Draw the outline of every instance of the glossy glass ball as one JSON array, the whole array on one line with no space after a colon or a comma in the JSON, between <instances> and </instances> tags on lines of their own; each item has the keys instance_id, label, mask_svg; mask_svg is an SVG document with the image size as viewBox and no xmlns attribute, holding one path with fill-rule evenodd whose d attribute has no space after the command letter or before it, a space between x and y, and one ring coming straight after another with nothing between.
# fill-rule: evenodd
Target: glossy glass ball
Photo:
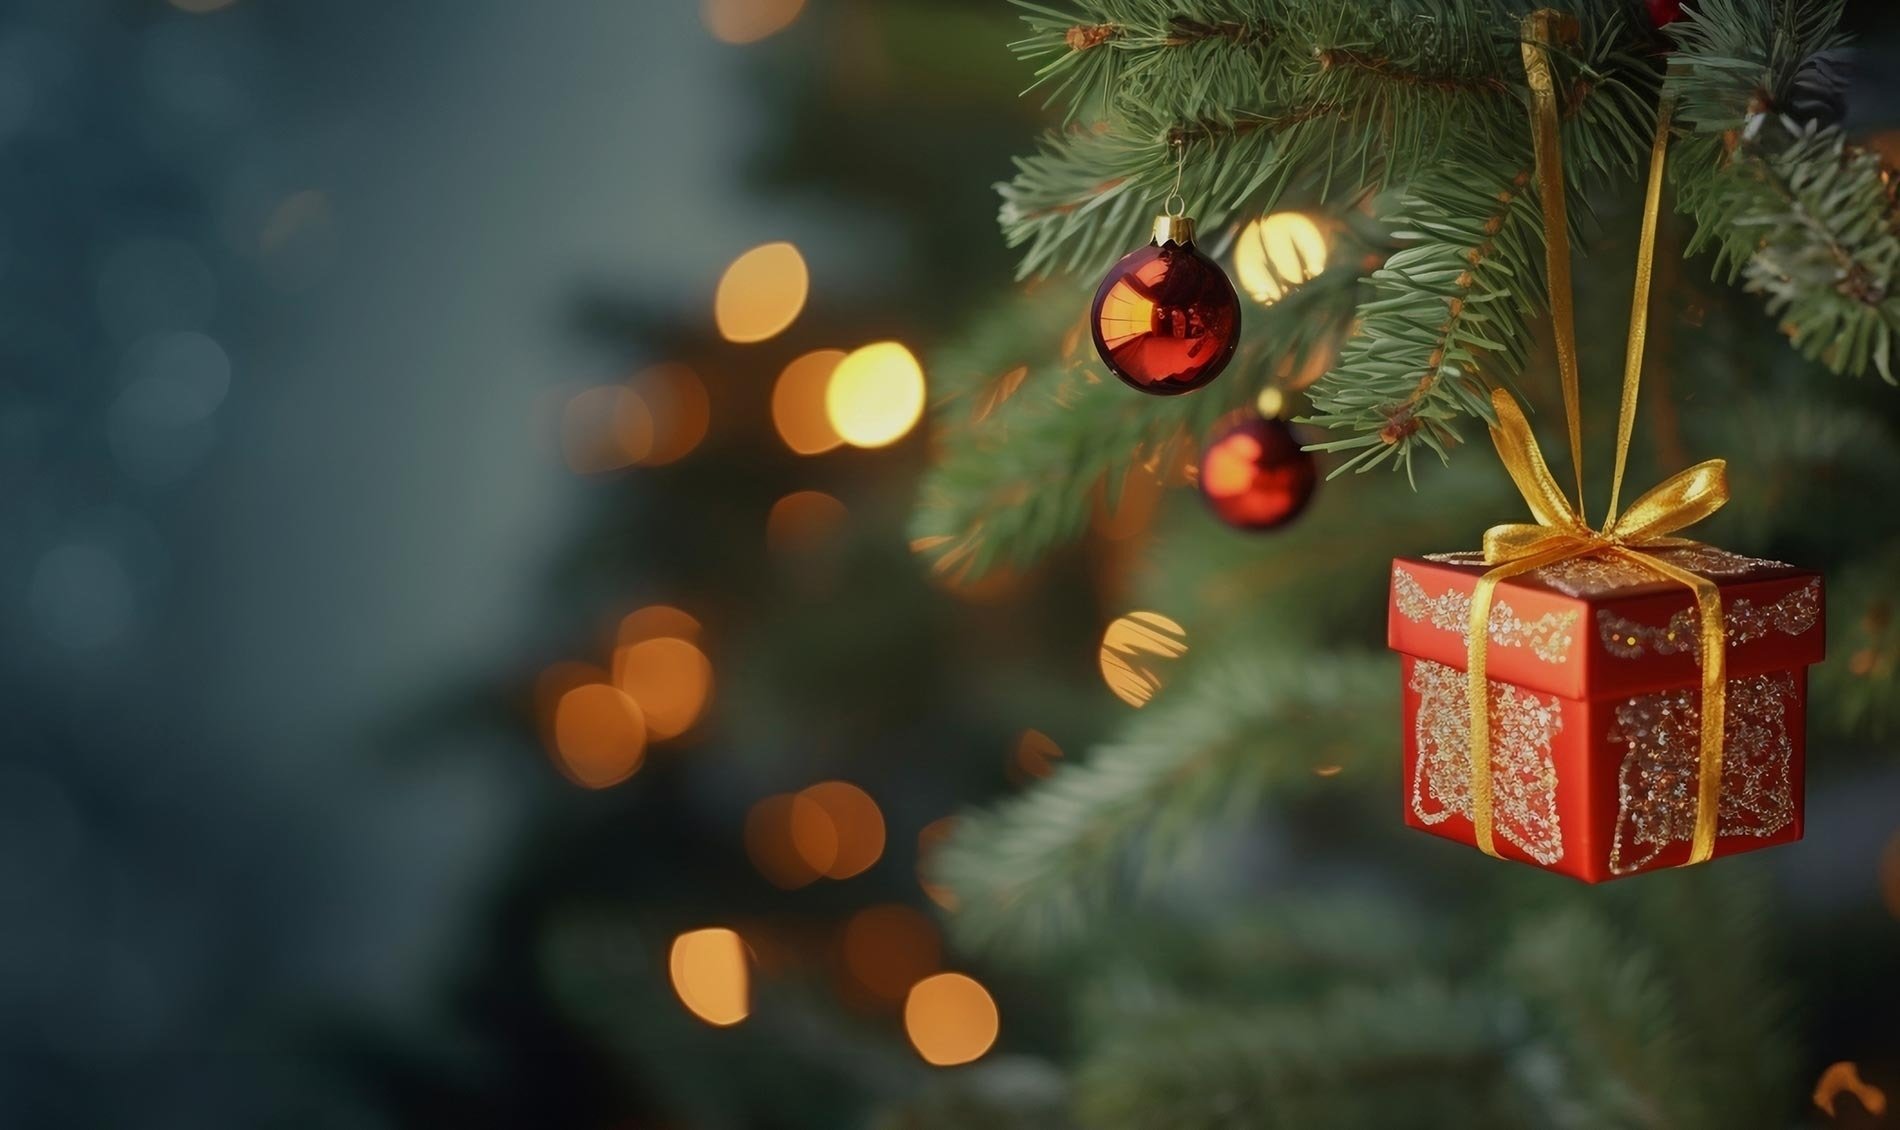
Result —
<instances>
[{"instance_id":1,"label":"glossy glass ball","mask_svg":"<svg viewBox=\"0 0 1900 1130\"><path fill-rule=\"evenodd\" d=\"M1294 520L1310 502L1318 482L1318 469L1312 454L1304 450L1286 422L1245 413L1219 426L1201 454L1198 490L1222 522L1242 530L1271 530Z\"/></svg>"},{"instance_id":2,"label":"glossy glass ball","mask_svg":"<svg viewBox=\"0 0 1900 1130\"><path fill-rule=\"evenodd\" d=\"M1157 395L1175 395L1199 389L1214 380L1231 360L1239 339L1240 305L1234 286L1220 267L1191 244L1168 241L1138 249L1116 263L1098 289L1091 308L1090 325L1094 342L1103 361L1121 380L1140 391Z\"/></svg>"}]
</instances>

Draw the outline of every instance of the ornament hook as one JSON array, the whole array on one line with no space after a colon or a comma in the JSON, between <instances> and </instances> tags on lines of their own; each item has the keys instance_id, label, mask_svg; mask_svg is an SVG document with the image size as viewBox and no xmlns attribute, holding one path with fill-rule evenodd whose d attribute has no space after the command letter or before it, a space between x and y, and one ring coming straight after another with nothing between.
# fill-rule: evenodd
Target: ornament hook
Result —
<instances>
[{"instance_id":1,"label":"ornament hook","mask_svg":"<svg viewBox=\"0 0 1900 1130\"><path fill-rule=\"evenodd\" d=\"M1181 192L1184 174L1186 139L1177 134L1171 141L1176 154L1176 173L1170 193L1164 201L1164 211L1171 217L1179 219L1185 216L1185 200Z\"/></svg>"}]
</instances>

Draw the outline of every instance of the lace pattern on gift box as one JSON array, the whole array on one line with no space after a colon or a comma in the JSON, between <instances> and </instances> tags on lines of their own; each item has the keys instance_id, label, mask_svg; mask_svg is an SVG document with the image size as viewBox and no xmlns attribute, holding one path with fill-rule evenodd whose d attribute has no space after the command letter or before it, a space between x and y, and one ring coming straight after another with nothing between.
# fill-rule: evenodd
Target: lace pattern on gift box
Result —
<instances>
[{"instance_id":1,"label":"lace pattern on gift box","mask_svg":"<svg viewBox=\"0 0 1900 1130\"><path fill-rule=\"evenodd\" d=\"M1760 606L1745 598L1736 598L1723 610L1727 641L1730 647L1751 642L1775 630L1795 638L1815 627L1821 611L1821 583L1818 577L1769 604ZM1639 623L1604 609L1597 612L1599 634L1607 651L1621 658L1637 658L1648 652L1663 656L1687 651L1701 661L1695 609L1691 607L1676 612L1665 626L1658 627Z\"/></svg>"},{"instance_id":2,"label":"lace pattern on gift box","mask_svg":"<svg viewBox=\"0 0 1900 1130\"><path fill-rule=\"evenodd\" d=\"M1640 584L1654 583L1659 579L1654 572L1621 557L1587 555L1554 563L1532 571L1526 576L1572 597L1590 597L1608 594ZM1656 554L1673 564L1708 578L1739 578L1766 568L1789 568L1785 563L1737 554L1713 546L1698 544L1679 548L1659 550ZM1428 560L1452 564L1485 565L1482 553L1466 551L1427 555Z\"/></svg>"},{"instance_id":3,"label":"lace pattern on gift box","mask_svg":"<svg viewBox=\"0 0 1900 1130\"><path fill-rule=\"evenodd\" d=\"M1494 832L1546 867L1563 858L1563 838L1556 805L1556 775L1551 742L1563 725L1558 699L1494 680L1490 685L1493 720L1493 792ZM1410 802L1414 813L1427 825L1435 825L1455 814L1471 818L1469 698L1465 673L1447 665L1418 659L1412 666L1411 687L1420 699L1415 724L1416 761L1412 777Z\"/></svg>"},{"instance_id":4,"label":"lace pattern on gift box","mask_svg":"<svg viewBox=\"0 0 1900 1130\"><path fill-rule=\"evenodd\" d=\"M1549 663L1565 663L1573 639L1571 632L1580 614L1574 610L1550 612L1530 622L1517 614L1505 600L1493 601L1488 624L1490 642L1500 647L1527 647L1540 659ZM1436 597L1428 596L1416 578L1402 568L1395 566L1393 575L1396 606L1400 614L1411 621L1428 623L1435 628L1458 633L1460 638L1468 640L1471 594L1450 590Z\"/></svg>"},{"instance_id":5,"label":"lace pattern on gift box","mask_svg":"<svg viewBox=\"0 0 1900 1130\"><path fill-rule=\"evenodd\" d=\"M1671 845L1690 842L1695 828L1700 744L1700 689L1686 688L1631 698L1616 708L1609 741L1626 749L1618 775L1618 813L1609 866L1619 876L1643 869ZM1768 837L1786 828L1794 818L1791 773L1793 746L1788 724L1789 709L1797 694L1794 676L1785 671L1728 680L1722 779L1718 813L1718 836Z\"/></svg>"}]
</instances>

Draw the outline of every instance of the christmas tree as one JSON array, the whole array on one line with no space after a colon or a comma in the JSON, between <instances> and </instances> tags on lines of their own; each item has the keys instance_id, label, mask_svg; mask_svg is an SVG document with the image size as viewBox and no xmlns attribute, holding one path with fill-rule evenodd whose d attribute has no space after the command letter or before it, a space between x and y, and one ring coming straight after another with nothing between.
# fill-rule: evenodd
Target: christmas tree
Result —
<instances>
[{"instance_id":1,"label":"christmas tree","mask_svg":"<svg viewBox=\"0 0 1900 1130\"><path fill-rule=\"evenodd\" d=\"M1780 983L1825 980L1777 922L1772 854L1588 890L1410 838L1394 820L1399 676L1380 643L1392 557L1463 545L1520 510L1484 441L1492 388L1513 388L1550 428L1559 419L1523 29L1532 5L1444 0L1390 6L1263 0L1089 0L1071 5L1024 4L1028 33L1014 45L1064 119L1003 187L1002 226L1036 292L1007 302L937 364L939 457L926 478L913 530L934 568L963 579L1031 566L1086 528L1104 486L1112 497L1176 480L1224 419L1259 398L1300 400L1330 475L1310 511L1282 533L1240 535L1175 491L1126 600L1146 632L1104 639L1104 656L1144 708L1122 730L1022 794L965 819L933 872L957 897L949 928L966 947L1065 987L1074 1025L1072 1112L1083 1126L1785 1126L1842 1032L1804 1031ZM1696 538L1820 566L1830 582L1832 662L1818 668L1810 722L1817 790L1876 780L1864 751L1893 725L1895 535L1862 501L1894 490L1895 203L1889 166L1845 135L1842 3L1713 0L1697 5L1558 4L1554 75L1585 375L1620 371L1641 197L1660 101L1676 106L1635 481L1650 482L1710 453L1729 455L1734 502ZM1202 248L1232 262L1255 300L1228 374L1189 397L1143 398L1105 376L1079 319L1094 281L1179 191ZM1612 437L1608 397L1585 401L1584 450L1599 451ZM1833 938L1834 960L1864 961L1869 939ZM1864 1055L1893 1056L1892 1037L1862 1034ZM1592 466L1588 494L1607 493L1608 466Z\"/></svg>"},{"instance_id":2,"label":"christmas tree","mask_svg":"<svg viewBox=\"0 0 1900 1130\"><path fill-rule=\"evenodd\" d=\"M547 653L484 689L467 720L543 744L570 779L544 774L536 831L495 904L496 942L468 974L453 1019L485 1055L384 1048L370 1069L393 1110L478 1124L937 1127L1788 1126L1807 1116L1813 1079L1846 1125L1894 1080L1892 929L1875 896L1875 849L1812 841L1805 872L1772 852L1592 889L1415 835L1398 819L1400 679L1382 639L1393 556L1464 546L1522 507L1485 443L1493 387L1516 388L1549 434L1560 418L1519 4L1465 0L1088 0L1022 6L1033 98L1012 113L1015 71L969 72L965 60L1002 60L1003 21L950 2L816 7L791 29L826 65L761 73L785 122L761 171L767 191L821 194L908 255L875 294L827 295L755 340L595 298L580 324L632 371L662 359L702 373L717 425L690 458L653 457L672 368L566 403L583 436L575 467L598 479L598 518L550 588ZM1864 502L1900 483L1889 356L1894 206L1881 158L1847 140L1840 3L1716 0L1667 23L1635 4L1563 4L1576 25L1553 42L1585 374L1621 368L1647 159L1664 94L1677 106L1633 482L1651 482L1711 454L1729 456L1733 502L1694 536L1826 572L1834 658L1813 673L1811 841L1846 797L1892 795L1875 753L1892 728L1897 630L1887 610L1900 539ZM1244 328L1225 372L1190 396L1146 397L1113 380L1090 346L1089 291L1178 193L1202 251L1238 280ZM931 387L930 443L868 454L767 418L771 378L823 350L889 338L917 343ZM1208 448L1236 414L1303 416L1326 480L1289 479L1312 503L1248 516L1204 506ZM651 719L662 688L630 668L652 639L689 643L714 674L682 733L650 727L644 752L561 729L567 696L625 685ZM969 183L1032 132L1043 103L1051 133L1002 188L1002 240L961 206ZM1852 891L1788 909L1816 867L1855 874ZM863 802L840 781L875 798L882 855L852 845ZM1601 451L1613 424L1594 388L1584 438ZM1022 288L1001 286L1003 244L1018 248Z\"/></svg>"}]
</instances>

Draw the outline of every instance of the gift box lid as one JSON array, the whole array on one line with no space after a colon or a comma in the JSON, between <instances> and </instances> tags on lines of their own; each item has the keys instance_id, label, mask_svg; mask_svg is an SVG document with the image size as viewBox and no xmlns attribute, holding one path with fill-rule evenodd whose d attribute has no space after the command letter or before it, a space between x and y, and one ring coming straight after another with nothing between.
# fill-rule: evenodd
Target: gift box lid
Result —
<instances>
[{"instance_id":1,"label":"gift box lid","mask_svg":"<svg viewBox=\"0 0 1900 1130\"><path fill-rule=\"evenodd\" d=\"M1640 694L1699 682L1699 640L1693 593L1686 587L1618 557L1591 555L1565 560L1501 582L1493 597L1486 665L1491 678L1576 700ZM1664 560L1716 582L1722 592L1730 678L1804 666L1820 661L1825 652L1824 591L1820 574L1783 563L1742 556L1702 544L1657 552ZM1487 567L1475 552L1399 558L1394 561L1387 638L1393 650L1465 669L1471 592Z\"/></svg>"}]
</instances>

